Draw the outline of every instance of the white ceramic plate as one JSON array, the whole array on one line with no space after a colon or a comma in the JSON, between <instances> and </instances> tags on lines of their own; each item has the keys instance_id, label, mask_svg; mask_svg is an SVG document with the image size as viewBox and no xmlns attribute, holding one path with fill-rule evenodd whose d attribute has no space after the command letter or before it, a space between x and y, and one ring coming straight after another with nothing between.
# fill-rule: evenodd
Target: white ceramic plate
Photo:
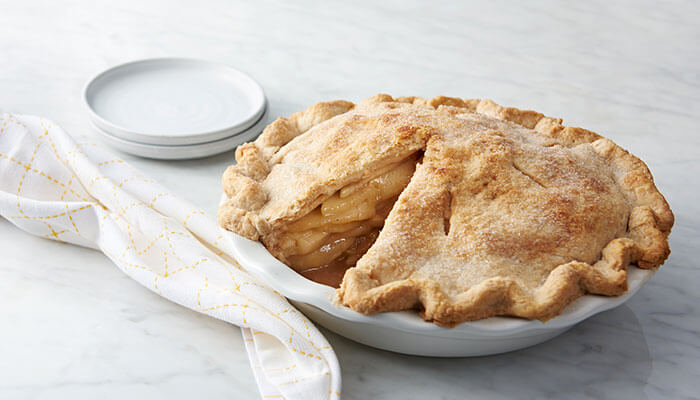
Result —
<instances>
[{"instance_id":1,"label":"white ceramic plate","mask_svg":"<svg viewBox=\"0 0 700 400\"><path fill-rule=\"evenodd\" d=\"M249 76L229 66L200 60L177 58L139 60L111 68L95 76L85 87L84 100L93 123L112 136L123 140L154 145L188 145L215 141L230 137L246 130L259 120L265 109L266 102L263 90L258 83Z\"/></svg>"},{"instance_id":2,"label":"white ceramic plate","mask_svg":"<svg viewBox=\"0 0 700 400\"><path fill-rule=\"evenodd\" d=\"M267 124L267 113L266 111L254 125L242 132L223 139L210 142L191 145L177 145L173 146L155 145L133 142L122 139L111 135L101 129L96 125L97 131L102 139L110 145L122 151L139 156L149 158L167 160L192 159L205 157L231 150L243 143L254 140L260 133Z\"/></svg>"},{"instance_id":3,"label":"white ceramic plate","mask_svg":"<svg viewBox=\"0 0 700 400\"><path fill-rule=\"evenodd\" d=\"M417 313L412 311L383 313L369 316L358 313L349 308L333 304L334 289L308 280L276 259L258 242L251 241L233 233L222 229L222 233L231 243L234 255L243 267L262 279L292 302L310 318L319 324L345 337L370 346L400 353L425 356L450 357L479 356L508 352L534 345L555 337L588 317L621 305L639 290L654 274L654 270L644 270L630 266L628 272L629 289L625 294L615 297L588 295L581 297L568 306L560 315L546 322L504 317L497 317L471 322L462 323L454 328L447 328L423 321Z\"/></svg>"}]
</instances>

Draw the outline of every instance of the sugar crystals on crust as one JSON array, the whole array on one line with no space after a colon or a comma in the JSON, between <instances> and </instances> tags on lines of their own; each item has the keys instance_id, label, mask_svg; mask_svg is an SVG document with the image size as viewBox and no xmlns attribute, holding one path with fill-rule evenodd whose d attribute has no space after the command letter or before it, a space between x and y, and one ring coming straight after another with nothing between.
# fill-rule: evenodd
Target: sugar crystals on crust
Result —
<instances>
[{"instance_id":1,"label":"sugar crystals on crust","mask_svg":"<svg viewBox=\"0 0 700 400\"><path fill-rule=\"evenodd\" d=\"M562 126L562 121L536 112L502 107L490 101L440 97L428 100L377 95L356 105L345 101L319 103L304 111L273 122L255 142L240 146L236 153L237 163L224 173L223 186L229 200L219 208L219 225L254 240L260 240L276 257L312 279L340 283L338 301L364 314L418 308L425 319L446 326L502 314L544 321L560 313L567 304L584 294L620 295L627 289L626 267L632 262L641 268L657 268L669 255L667 239L674 217L644 163L609 140L587 130Z\"/></svg>"}]
</instances>

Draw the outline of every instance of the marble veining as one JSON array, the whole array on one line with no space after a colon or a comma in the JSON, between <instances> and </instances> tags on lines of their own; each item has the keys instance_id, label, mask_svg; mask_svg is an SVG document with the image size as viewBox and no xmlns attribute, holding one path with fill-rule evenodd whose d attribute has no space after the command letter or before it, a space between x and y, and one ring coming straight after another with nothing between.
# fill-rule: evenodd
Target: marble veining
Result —
<instances>
[{"instance_id":1,"label":"marble veining","mask_svg":"<svg viewBox=\"0 0 700 400\"><path fill-rule=\"evenodd\" d=\"M81 88L92 75L116 63L147 57L186 56L225 62L251 74L265 87L272 116L287 115L321 99L345 98L356 101L381 91L398 95L488 97L502 104L534 109L606 135L647 162L677 217L671 239L672 256L646 287L622 307L591 318L550 342L506 355L467 359L435 359L405 356L371 349L325 331L342 364L345 399L447 399L480 398L654 399L700 398L700 309L698 253L700 238L700 137L697 126L700 101L700 4L688 2L658 3L647 1L437 3L429 2L246 2L217 0L200 4L165 1L34 1L2 1L0 16L0 109L49 117L80 139L98 141L81 103ZM124 276L99 252L31 237L0 219L0 399L98 398L239 399L259 398L238 329L167 302ZM121 155L124 159L173 190L213 214L219 198L219 177L232 158L232 153L201 160L161 162Z\"/></svg>"}]
</instances>

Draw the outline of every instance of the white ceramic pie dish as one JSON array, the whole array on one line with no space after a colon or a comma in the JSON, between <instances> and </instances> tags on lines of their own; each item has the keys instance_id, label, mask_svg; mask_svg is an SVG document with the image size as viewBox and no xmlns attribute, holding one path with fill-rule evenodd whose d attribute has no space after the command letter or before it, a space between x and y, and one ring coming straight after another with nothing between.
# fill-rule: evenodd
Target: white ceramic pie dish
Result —
<instances>
[{"instance_id":1,"label":"white ceramic pie dish","mask_svg":"<svg viewBox=\"0 0 700 400\"><path fill-rule=\"evenodd\" d=\"M590 295L583 296L572 303L558 316L544 323L540 321L506 317L494 317L483 320L463 323L453 328L442 327L426 322L414 311L383 313L369 316L358 313L347 307L337 305L333 303L334 289L307 279L272 256L261 243L249 240L231 232L221 229L223 235L230 243L235 257L243 267L263 280L288 299L313 321L342 336L373 347L405 354L441 357L479 356L509 352L537 344L557 336L588 317L621 305L636 293L654 274L655 270L643 270L630 265L628 272L628 291L621 296L613 297Z\"/></svg>"}]
</instances>

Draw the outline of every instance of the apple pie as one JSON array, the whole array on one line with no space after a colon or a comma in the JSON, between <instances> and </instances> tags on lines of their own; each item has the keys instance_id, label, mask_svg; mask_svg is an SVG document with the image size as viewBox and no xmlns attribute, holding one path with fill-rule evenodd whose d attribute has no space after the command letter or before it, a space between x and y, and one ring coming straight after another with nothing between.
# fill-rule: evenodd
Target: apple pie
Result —
<instances>
[{"instance_id":1,"label":"apple pie","mask_svg":"<svg viewBox=\"0 0 700 400\"><path fill-rule=\"evenodd\" d=\"M222 185L228 199L219 209L218 220L221 227L262 243L276 258L308 278L337 288L337 301L365 314L412 309L419 310L424 319L446 326L499 315L545 320L557 315L573 300L585 294L618 295L627 290L627 266L631 263L641 268L657 268L670 254L667 239L675 218L644 163L609 140L585 129L562 126L562 120L534 112L499 106L492 101L439 97L431 99L378 95L356 104L344 101L323 102L270 124L256 141L239 146L235 155L237 163L225 171Z\"/></svg>"}]
</instances>

